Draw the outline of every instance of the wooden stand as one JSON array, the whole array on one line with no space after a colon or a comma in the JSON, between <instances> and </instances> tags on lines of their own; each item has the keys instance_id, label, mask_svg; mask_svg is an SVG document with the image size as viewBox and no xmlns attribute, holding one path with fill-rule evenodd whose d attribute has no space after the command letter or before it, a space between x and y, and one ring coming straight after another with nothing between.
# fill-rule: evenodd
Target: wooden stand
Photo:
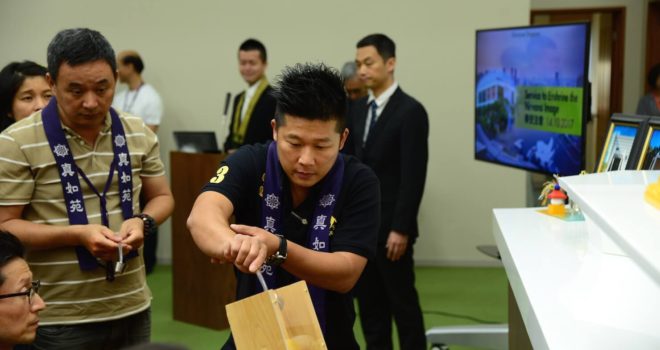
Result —
<instances>
[{"instance_id":1,"label":"wooden stand","mask_svg":"<svg viewBox=\"0 0 660 350\"><path fill-rule=\"evenodd\" d=\"M224 306L235 299L236 282L233 267L229 265L210 264L210 258L203 254L195 244L186 226L186 222L195 200L201 189L215 173L225 154L199 154L176 152L171 152L170 157L172 190L176 205L172 218L173 310L174 319L180 321L219 330L226 329L229 325Z\"/></svg>"},{"instance_id":2,"label":"wooden stand","mask_svg":"<svg viewBox=\"0 0 660 350\"><path fill-rule=\"evenodd\" d=\"M260 349L281 350L318 350L327 349L305 281L301 281L275 290L269 290L227 305L226 309L235 343L238 350Z\"/></svg>"},{"instance_id":3,"label":"wooden stand","mask_svg":"<svg viewBox=\"0 0 660 350\"><path fill-rule=\"evenodd\" d=\"M508 290L508 307L509 329L509 350L533 350L526 328L512 290L509 283Z\"/></svg>"}]
</instances>

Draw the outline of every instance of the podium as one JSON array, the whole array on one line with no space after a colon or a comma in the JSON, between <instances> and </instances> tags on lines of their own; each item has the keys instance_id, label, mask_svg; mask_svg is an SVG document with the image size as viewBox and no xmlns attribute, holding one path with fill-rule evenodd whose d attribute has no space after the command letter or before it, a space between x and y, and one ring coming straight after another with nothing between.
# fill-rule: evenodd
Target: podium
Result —
<instances>
[{"instance_id":1,"label":"podium","mask_svg":"<svg viewBox=\"0 0 660 350\"><path fill-rule=\"evenodd\" d=\"M176 204L172 219L172 262L173 284L173 315L175 320L219 330L225 329L229 327L225 309L225 305L235 300L236 281L232 265L210 264L210 258L202 253L194 242L186 226L186 222L196 198L199 194L201 189L215 173L225 154L170 152L171 185Z\"/></svg>"}]
</instances>

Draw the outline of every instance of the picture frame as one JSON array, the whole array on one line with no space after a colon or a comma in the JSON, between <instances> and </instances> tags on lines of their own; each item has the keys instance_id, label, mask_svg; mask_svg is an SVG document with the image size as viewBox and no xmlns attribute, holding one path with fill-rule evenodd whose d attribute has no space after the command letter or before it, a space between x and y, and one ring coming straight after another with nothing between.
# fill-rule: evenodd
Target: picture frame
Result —
<instances>
[{"instance_id":1,"label":"picture frame","mask_svg":"<svg viewBox=\"0 0 660 350\"><path fill-rule=\"evenodd\" d=\"M648 122L648 117L644 116L615 114L610 119L610 124L607 136L599 157L595 172L601 172L636 169L639 154L638 150L642 139L645 134Z\"/></svg>"},{"instance_id":2,"label":"picture frame","mask_svg":"<svg viewBox=\"0 0 660 350\"><path fill-rule=\"evenodd\" d=\"M638 170L660 170L660 119L653 118L648 120L648 127L644 135L643 143L640 150L636 168Z\"/></svg>"}]
</instances>

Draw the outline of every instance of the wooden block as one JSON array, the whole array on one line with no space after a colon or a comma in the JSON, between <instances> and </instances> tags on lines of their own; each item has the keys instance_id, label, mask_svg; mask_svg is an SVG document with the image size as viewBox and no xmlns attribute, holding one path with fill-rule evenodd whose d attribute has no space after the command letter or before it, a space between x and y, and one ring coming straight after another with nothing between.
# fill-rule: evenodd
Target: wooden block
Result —
<instances>
[{"instance_id":1,"label":"wooden block","mask_svg":"<svg viewBox=\"0 0 660 350\"><path fill-rule=\"evenodd\" d=\"M317 350L326 349L325 343L305 281L301 281L275 290L269 290L227 305L226 310L235 343L238 350L264 349L281 350Z\"/></svg>"}]
</instances>

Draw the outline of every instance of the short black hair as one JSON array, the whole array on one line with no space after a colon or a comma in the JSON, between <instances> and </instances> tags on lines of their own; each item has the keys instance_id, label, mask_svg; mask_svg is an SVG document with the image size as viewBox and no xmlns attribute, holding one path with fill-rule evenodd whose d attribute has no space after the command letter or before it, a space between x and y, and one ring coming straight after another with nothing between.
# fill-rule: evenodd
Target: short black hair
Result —
<instances>
[{"instance_id":1,"label":"short black hair","mask_svg":"<svg viewBox=\"0 0 660 350\"><path fill-rule=\"evenodd\" d=\"M271 93L277 102L275 117L277 126L284 125L284 114L311 120L337 120L337 131L341 133L345 126L347 99L342 79L338 71L321 63L317 64L306 63L285 67L278 79Z\"/></svg>"},{"instance_id":2,"label":"short black hair","mask_svg":"<svg viewBox=\"0 0 660 350\"><path fill-rule=\"evenodd\" d=\"M21 62L11 62L0 71L0 118L8 117L11 114L13 102L16 94L27 77L46 76L47 72L46 68L34 62L28 60Z\"/></svg>"},{"instance_id":3,"label":"short black hair","mask_svg":"<svg viewBox=\"0 0 660 350\"><path fill-rule=\"evenodd\" d=\"M660 76L660 63L651 67L647 76L647 82L649 86L650 86L652 90L655 90L660 88L657 83L658 79Z\"/></svg>"},{"instance_id":4,"label":"short black hair","mask_svg":"<svg viewBox=\"0 0 660 350\"><path fill-rule=\"evenodd\" d=\"M239 51L250 51L255 50L259 51L261 59L265 64L267 61L267 52L265 47L263 43L262 43L258 40L253 38L249 38L242 43L239 48Z\"/></svg>"},{"instance_id":5,"label":"short black hair","mask_svg":"<svg viewBox=\"0 0 660 350\"><path fill-rule=\"evenodd\" d=\"M5 267L8 263L17 258L23 258L25 251L24 247L17 237L10 233L5 231L0 231L0 286L5 282L6 277L1 274L1 269Z\"/></svg>"},{"instance_id":6,"label":"short black hair","mask_svg":"<svg viewBox=\"0 0 660 350\"><path fill-rule=\"evenodd\" d=\"M140 56L138 55L127 55L122 58L122 62L125 66L129 64L133 66L135 71L139 74L141 74L144 69L144 64Z\"/></svg>"},{"instance_id":7,"label":"short black hair","mask_svg":"<svg viewBox=\"0 0 660 350\"><path fill-rule=\"evenodd\" d=\"M387 36L383 34L378 33L369 35L363 38L357 43L356 48L360 48L370 46L374 46L378 53L384 60L388 60L390 58L396 57L396 46L393 40Z\"/></svg>"},{"instance_id":8,"label":"short black hair","mask_svg":"<svg viewBox=\"0 0 660 350\"><path fill-rule=\"evenodd\" d=\"M86 28L76 28L63 30L56 34L48 46L47 53L48 70L53 80L57 80L60 66L64 63L74 66L100 60L105 60L109 65L114 75L116 71L117 65L114 50L105 37L97 31Z\"/></svg>"}]
</instances>

